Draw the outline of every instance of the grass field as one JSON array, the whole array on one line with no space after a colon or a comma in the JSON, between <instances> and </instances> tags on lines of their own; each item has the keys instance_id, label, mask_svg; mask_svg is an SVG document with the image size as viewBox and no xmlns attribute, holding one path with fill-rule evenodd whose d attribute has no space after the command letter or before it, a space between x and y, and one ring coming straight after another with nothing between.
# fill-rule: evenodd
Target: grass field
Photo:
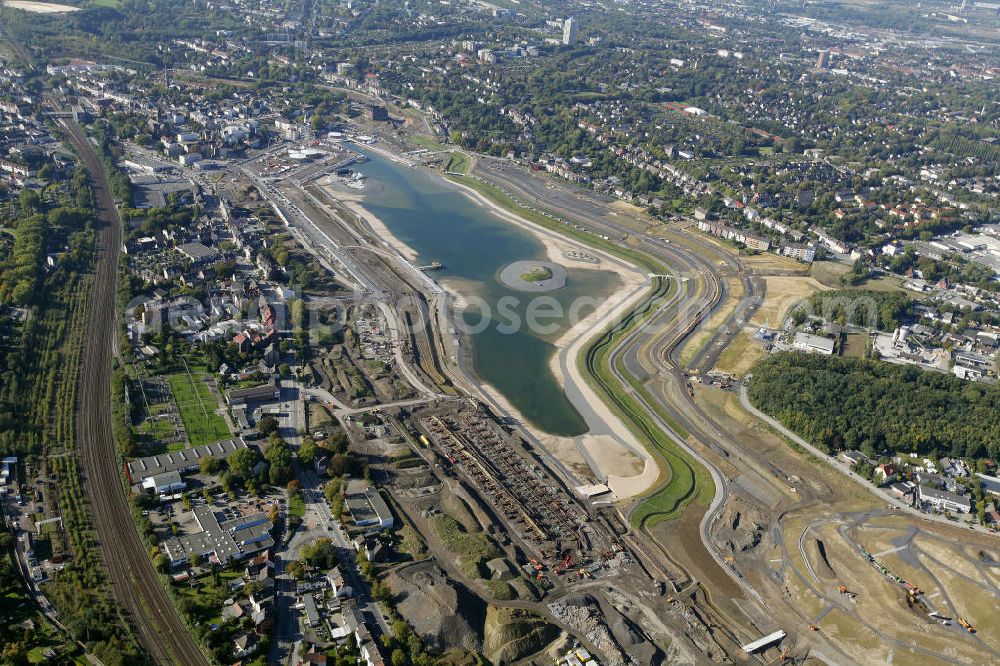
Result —
<instances>
[{"instance_id":1,"label":"grass field","mask_svg":"<svg viewBox=\"0 0 1000 666\"><path fill-rule=\"evenodd\" d=\"M810 274L816 281L827 287L840 289L845 287L840 283L840 277L850 271L850 266L836 262L824 261L813 262ZM867 280L858 286L858 288L880 291L895 291L902 288L899 279L886 276L882 276Z\"/></svg>"},{"instance_id":2,"label":"grass field","mask_svg":"<svg viewBox=\"0 0 1000 666\"><path fill-rule=\"evenodd\" d=\"M175 598L184 599L187 619L196 626L222 623L221 611L224 601L232 595L232 590L227 586L230 582L241 577L242 572L228 569L224 569L219 572L219 579L217 584L211 575L205 575L196 579L193 585L179 585L172 588Z\"/></svg>"},{"instance_id":3,"label":"grass field","mask_svg":"<svg viewBox=\"0 0 1000 666\"><path fill-rule=\"evenodd\" d=\"M782 256L769 252L764 252L759 254L743 257L741 258L743 263L749 267L765 270L769 269L795 271L801 272L803 275L808 274L809 270L808 265L798 261L789 257Z\"/></svg>"},{"instance_id":4,"label":"grass field","mask_svg":"<svg viewBox=\"0 0 1000 666\"><path fill-rule=\"evenodd\" d=\"M869 336L864 333L847 333L843 355L849 357L864 358L869 348Z\"/></svg>"},{"instance_id":5,"label":"grass field","mask_svg":"<svg viewBox=\"0 0 1000 666\"><path fill-rule=\"evenodd\" d=\"M715 366L717 370L739 376L745 375L765 354L763 348L754 340L750 331L745 329L739 332L730 344L720 355Z\"/></svg>"},{"instance_id":6,"label":"grass field","mask_svg":"<svg viewBox=\"0 0 1000 666\"><path fill-rule=\"evenodd\" d=\"M448 147L440 142L425 136L417 134L412 134L408 139L410 142L420 147L436 151L443 151L448 149Z\"/></svg>"},{"instance_id":7,"label":"grass field","mask_svg":"<svg viewBox=\"0 0 1000 666\"><path fill-rule=\"evenodd\" d=\"M203 380L207 375L200 373L189 374L185 373L177 373L168 377L171 390L192 447L229 438L231 434L224 419L215 412L218 404L209 387Z\"/></svg>"},{"instance_id":8,"label":"grass field","mask_svg":"<svg viewBox=\"0 0 1000 666\"><path fill-rule=\"evenodd\" d=\"M307 417L310 430L312 431L335 423L334 419L329 410L322 404L311 402L307 404Z\"/></svg>"},{"instance_id":9,"label":"grass field","mask_svg":"<svg viewBox=\"0 0 1000 666\"><path fill-rule=\"evenodd\" d=\"M764 300L751 319L751 324L758 326L768 325L773 328L780 327L788 312L790 307L800 300L807 298L814 293L823 289L823 285L810 277L765 277L766 287Z\"/></svg>"},{"instance_id":10,"label":"grass field","mask_svg":"<svg viewBox=\"0 0 1000 666\"><path fill-rule=\"evenodd\" d=\"M458 152L453 152L450 155L444 167L444 171L452 173L460 173L464 174L468 172L470 165L470 160L465 154Z\"/></svg>"},{"instance_id":11,"label":"grass field","mask_svg":"<svg viewBox=\"0 0 1000 666\"><path fill-rule=\"evenodd\" d=\"M305 516L305 505L303 497L301 493L293 493L289 495L288 507L289 514L301 518Z\"/></svg>"}]
</instances>

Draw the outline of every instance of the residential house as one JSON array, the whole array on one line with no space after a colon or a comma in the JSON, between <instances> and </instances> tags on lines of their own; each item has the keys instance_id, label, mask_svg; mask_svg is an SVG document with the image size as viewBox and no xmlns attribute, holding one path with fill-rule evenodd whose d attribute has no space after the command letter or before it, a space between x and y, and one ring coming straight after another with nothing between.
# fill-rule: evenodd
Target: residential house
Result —
<instances>
[{"instance_id":1,"label":"residential house","mask_svg":"<svg viewBox=\"0 0 1000 666\"><path fill-rule=\"evenodd\" d=\"M1000 478L980 473L977 473L976 475L984 492L991 495L1000 496Z\"/></svg>"},{"instance_id":2,"label":"residential house","mask_svg":"<svg viewBox=\"0 0 1000 666\"><path fill-rule=\"evenodd\" d=\"M863 461L867 461L869 458L859 451L853 450L848 451L844 451L840 453L840 458L851 466L854 466Z\"/></svg>"},{"instance_id":3,"label":"residential house","mask_svg":"<svg viewBox=\"0 0 1000 666\"><path fill-rule=\"evenodd\" d=\"M234 644L233 651L234 658L238 659L242 659L255 653L258 648L257 636L251 632L245 631L235 636L233 640Z\"/></svg>"},{"instance_id":4,"label":"residential house","mask_svg":"<svg viewBox=\"0 0 1000 666\"><path fill-rule=\"evenodd\" d=\"M894 464L890 463L878 465L875 470L875 474L879 481L880 485L886 483L887 480L894 477L898 470Z\"/></svg>"},{"instance_id":5,"label":"residential house","mask_svg":"<svg viewBox=\"0 0 1000 666\"><path fill-rule=\"evenodd\" d=\"M949 492L935 489L921 484L918 488L918 499L921 503L938 510L943 511L948 511L956 513L969 513L971 509L971 503L969 498Z\"/></svg>"}]
</instances>

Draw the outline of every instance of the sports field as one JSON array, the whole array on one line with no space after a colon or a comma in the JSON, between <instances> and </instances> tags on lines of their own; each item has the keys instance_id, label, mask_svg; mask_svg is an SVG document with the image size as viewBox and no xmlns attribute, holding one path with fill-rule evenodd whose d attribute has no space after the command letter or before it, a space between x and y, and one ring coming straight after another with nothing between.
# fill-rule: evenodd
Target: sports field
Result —
<instances>
[{"instance_id":1,"label":"sports field","mask_svg":"<svg viewBox=\"0 0 1000 666\"><path fill-rule=\"evenodd\" d=\"M189 374L185 372L170 375L168 379L172 393L192 446L210 443L229 438L231 434L225 421L216 411L220 407L210 388L205 381L207 375L200 373Z\"/></svg>"}]
</instances>

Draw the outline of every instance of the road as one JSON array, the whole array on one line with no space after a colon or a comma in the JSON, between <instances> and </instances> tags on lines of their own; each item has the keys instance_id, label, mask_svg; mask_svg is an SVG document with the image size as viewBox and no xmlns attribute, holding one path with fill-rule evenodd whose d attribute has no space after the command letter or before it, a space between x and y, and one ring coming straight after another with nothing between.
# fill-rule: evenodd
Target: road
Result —
<instances>
[{"instance_id":1,"label":"road","mask_svg":"<svg viewBox=\"0 0 1000 666\"><path fill-rule=\"evenodd\" d=\"M156 663L199 665L209 663L181 620L151 562L131 516L127 492L123 484L111 427L110 382L114 347L118 332L115 297L118 252L121 247L122 225L110 193L102 163L81 128L75 123L59 120L87 171L94 189L100 223L95 271L89 300L76 414L77 442L86 493L95 532L116 599L129 615L141 644Z\"/></svg>"},{"instance_id":2,"label":"road","mask_svg":"<svg viewBox=\"0 0 1000 666\"><path fill-rule=\"evenodd\" d=\"M966 524L949 519L940 514L922 512L898 498L879 492L868 480L855 473L847 463L820 450L790 430L781 423L755 407L749 399L745 383L753 378L748 376L739 389L739 395L742 406L749 412L769 425L793 442L864 488L867 492L875 494L878 498L902 512L908 513L921 519L955 527L967 527L985 534L993 534L989 530L978 524Z\"/></svg>"},{"instance_id":3,"label":"road","mask_svg":"<svg viewBox=\"0 0 1000 666\"><path fill-rule=\"evenodd\" d=\"M293 607L298 603L294 580L284 572L288 562L298 559L301 547L320 538L329 538L337 549L341 561L340 569L346 581L356 593L358 608L370 618L374 618L382 634L391 632L388 620L371 597L368 585L358 574L354 561L355 549L339 522L334 519L322 491L323 484L317 473L299 466L296 471L305 505L305 512L302 524L286 542L276 548L274 553L277 594L275 599L276 621L275 631L268 656L268 664L286 664L294 654L298 654L298 645L304 639L300 621L301 611Z\"/></svg>"}]
</instances>

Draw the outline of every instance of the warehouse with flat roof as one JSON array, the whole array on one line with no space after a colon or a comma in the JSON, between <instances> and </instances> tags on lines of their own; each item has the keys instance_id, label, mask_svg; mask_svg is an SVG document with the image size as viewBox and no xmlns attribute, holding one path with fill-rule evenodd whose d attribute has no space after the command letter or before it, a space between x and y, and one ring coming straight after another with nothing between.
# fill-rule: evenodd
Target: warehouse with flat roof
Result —
<instances>
[{"instance_id":1,"label":"warehouse with flat roof","mask_svg":"<svg viewBox=\"0 0 1000 666\"><path fill-rule=\"evenodd\" d=\"M197 471L202 458L209 457L215 457L221 460L226 458L238 449L247 448L247 444L242 439L224 440L214 443L136 459L128 462L126 469L131 484L142 484L147 478L164 474L170 472L177 472L181 474Z\"/></svg>"},{"instance_id":2,"label":"warehouse with flat roof","mask_svg":"<svg viewBox=\"0 0 1000 666\"><path fill-rule=\"evenodd\" d=\"M356 487L363 484L355 484L351 483L345 496L345 503L355 524L361 527L376 526L382 529L389 529L393 527L394 521L391 511L379 492L375 488L365 487L352 492L351 484Z\"/></svg>"},{"instance_id":3,"label":"warehouse with flat roof","mask_svg":"<svg viewBox=\"0 0 1000 666\"><path fill-rule=\"evenodd\" d=\"M201 531L173 537L163 542L162 547L173 568L190 562L191 553L205 560L225 566L231 561L237 560L270 548L275 544L269 531L274 527L264 513L256 513L227 519L220 521L220 515L209 506L197 505L192 510L195 521Z\"/></svg>"}]
</instances>

